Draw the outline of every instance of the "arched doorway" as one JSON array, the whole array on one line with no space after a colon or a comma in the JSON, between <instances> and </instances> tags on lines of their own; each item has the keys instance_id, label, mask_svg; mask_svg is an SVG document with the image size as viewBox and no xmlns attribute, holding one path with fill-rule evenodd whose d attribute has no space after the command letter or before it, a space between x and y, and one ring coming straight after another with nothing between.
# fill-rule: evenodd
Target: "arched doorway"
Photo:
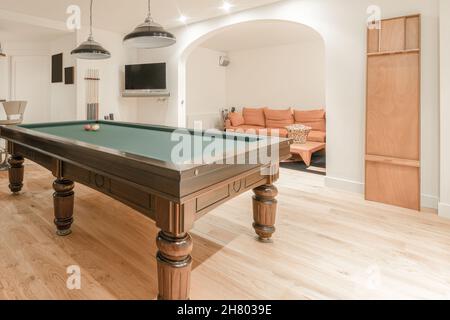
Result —
<instances>
[{"instance_id":1,"label":"arched doorway","mask_svg":"<svg viewBox=\"0 0 450 320\"><path fill-rule=\"evenodd\" d=\"M227 29L239 26L244 26L249 23L266 22L280 22L292 25L295 25L302 29L307 30L312 34L321 39L323 46L324 54L326 54L325 38L312 24L302 23L295 20L283 19L269 19L259 18L249 19L245 18L238 21L232 22L228 22L227 24L209 28L206 30L194 30L195 35L191 35L188 43L183 43L180 52L177 71L178 71L178 126L185 127L187 118L186 115L186 87L187 83L186 72L186 67L187 61L192 52L200 45L210 39L227 30Z\"/></svg>"},{"instance_id":2,"label":"arched doorway","mask_svg":"<svg viewBox=\"0 0 450 320\"><path fill-rule=\"evenodd\" d=\"M321 35L312 28L302 24L283 20L256 20L233 24L207 33L192 43L183 53L180 68L180 97L184 97L180 112L183 117L181 126L193 127L193 121L202 121L204 129L216 128L221 129L220 125L223 121L220 116L223 109L228 111L232 108L239 110L243 107L267 107L273 109L285 109L290 108L301 111L326 110L325 79L325 43ZM232 63L228 66L219 65L220 56L227 56ZM325 168L325 152L321 163ZM325 121L323 121L324 133L325 133ZM325 145L318 151L324 151Z\"/></svg>"}]
</instances>

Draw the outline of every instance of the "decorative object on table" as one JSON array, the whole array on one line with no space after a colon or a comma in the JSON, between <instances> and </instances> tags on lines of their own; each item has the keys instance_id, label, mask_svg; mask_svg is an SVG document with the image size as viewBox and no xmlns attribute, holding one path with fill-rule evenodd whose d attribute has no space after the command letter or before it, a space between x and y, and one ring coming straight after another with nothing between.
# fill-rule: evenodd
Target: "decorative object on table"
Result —
<instances>
[{"instance_id":1,"label":"decorative object on table","mask_svg":"<svg viewBox=\"0 0 450 320\"><path fill-rule=\"evenodd\" d=\"M176 43L176 39L174 35L166 30L159 24L154 21L151 14L151 2L152 1L148 0L148 14L145 22L139 25L130 33L125 36L123 40L125 44L128 44L134 47L139 48L151 49L171 46Z\"/></svg>"},{"instance_id":2,"label":"decorative object on table","mask_svg":"<svg viewBox=\"0 0 450 320\"><path fill-rule=\"evenodd\" d=\"M8 102L3 102L3 105L7 119L5 120L0 120L0 125L6 125L4 126L13 125L17 125L23 123L23 116L27 105L27 101L10 101ZM7 144L5 144L5 148L0 148L0 171L5 171L9 169Z\"/></svg>"},{"instance_id":3,"label":"decorative object on table","mask_svg":"<svg viewBox=\"0 0 450 320\"><path fill-rule=\"evenodd\" d=\"M99 114L99 83L100 79L99 74L99 70L95 69L88 69L86 72L86 76L85 78L86 82L86 86L87 94L86 92L87 106L87 120L98 120Z\"/></svg>"},{"instance_id":4,"label":"decorative object on table","mask_svg":"<svg viewBox=\"0 0 450 320\"><path fill-rule=\"evenodd\" d=\"M228 118L229 113L230 113L229 109L225 108L221 110L221 114L222 122L225 122Z\"/></svg>"},{"instance_id":5,"label":"decorative object on table","mask_svg":"<svg viewBox=\"0 0 450 320\"><path fill-rule=\"evenodd\" d=\"M293 140L295 144L305 144L307 141L308 136L312 128L301 124L293 124L295 125L285 126L288 131L288 137Z\"/></svg>"},{"instance_id":6,"label":"decorative object on table","mask_svg":"<svg viewBox=\"0 0 450 320\"><path fill-rule=\"evenodd\" d=\"M109 120L114 121L115 120L115 116L114 113L110 113L109 116Z\"/></svg>"},{"instance_id":7,"label":"decorative object on table","mask_svg":"<svg viewBox=\"0 0 450 320\"><path fill-rule=\"evenodd\" d=\"M79 59L96 60L100 60L109 59L111 56L110 52L104 48L97 42L93 39L92 23L93 13L93 0L91 0L90 5L90 33L88 39L82 43L76 48L70 54Z\"/></svg>"},{"instance_id":8,"label":"decorative object on table","mask_svg":"<svg viewBox=\"0 0 450 320\"><path fill-rule=\"evenodd\" d=\"M68 67L64 69L64 71L65 77L64 75L65 80L65 84L69 85L70 84L74 84L74 67Z\"/></svg>"},{"instance_id":9,"label":"decorative object on table","mask_svg":"<svg viewBox=\"0 0 450 320\"><path fill-rule=\"evenodd\" d=\"M52 55L52 83L62 83L63 81L63 55L61 52L60 54Z\"/></svg>"},{"instance_id":10,"label":"decorative object on table","mask_svg":"<svg viewBox=\"0 0 450 320\"><path fill-rule=\"evenodd\" d=\"M0 44L0 57L6 57L6 53L3 52L5 51L3 51L1 43Z\"/></svg>"}]
</instances>

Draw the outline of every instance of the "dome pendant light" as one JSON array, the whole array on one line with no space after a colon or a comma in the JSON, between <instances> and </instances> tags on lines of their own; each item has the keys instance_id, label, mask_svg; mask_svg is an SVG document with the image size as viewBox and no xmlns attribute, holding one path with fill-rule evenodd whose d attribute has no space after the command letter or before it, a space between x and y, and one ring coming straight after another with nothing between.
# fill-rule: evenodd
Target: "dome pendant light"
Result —
<instances>
[{"instance_id":1,"label":"dome pendant light","mask_svg":"<svg viewBox=\"0 0 450 320\"><path fill-rule=\"evenodd\" d=\"M98 42L94 41L93 37L92 26L92 14L93 0L91 0L90 7L90 34L87 40L81 44L71 52L71 55L79 59L98 60L109 59L111 56L110 52L103 48Z\"/></svg>"},{"instance_id":2,"label":"dome pendant light","mask_svg":"<svg viewBox=\"0 0 450 320\"><path fill-rule=\"evenodd\" d=\"M6 55L3 51L2 49L1 42L0 45L0 57L6 57Z\"/></svg>"},{"instance_id":3,"label":"dome pendant light","mask_svg":"<svg viewBox=\"0 0 450 320\"><path fill-rule=\"evenodd\" d=\"M144 23L138 26L130 33L124 37L124 43L128 45L132 46L136 48L146 49L150 49L166 47L170 46L176 43L176 39L174 35L167 31L160 25L154 21L151 15L151 5L150 0L148 0L148 15Z\"/></svg>"}]
</instances>

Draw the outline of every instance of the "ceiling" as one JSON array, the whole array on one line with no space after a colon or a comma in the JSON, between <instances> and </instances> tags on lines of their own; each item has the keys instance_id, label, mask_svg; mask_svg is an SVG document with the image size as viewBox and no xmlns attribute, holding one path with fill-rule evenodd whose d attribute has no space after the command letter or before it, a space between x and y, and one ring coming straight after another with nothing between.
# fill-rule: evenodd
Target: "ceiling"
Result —
<instances>
[{"instance_id":1,"label":"ceiling","mask_svg":"<svg viewBox=\"0 0 450 320\"><path fill-rule=\"evenodd\" d=\"M308 41L322 41L321 36L309 27L299 24L282 21L254 21L235 25L225 29L204 42L199 46L211 49L224 52L244 50L273 46L284 45Z\"/></svg>"},{"instance_id":2,"label":"ceiling","mask_svg":"<svg viewBox=\"0 0 450 320\"><path fill-rule=\"evenodd\" d=\"M152 0L152 14L154 19L168 28L172 28L184 24L178 20L181 14L189 18L185 23L192 23L228 14L221 8L223 5L223 0ZM124 34L130 31L145 19L147 10L147 0L94 0L94 27L117 32ZM48 19L60 21L66 21L67 17L66 10L69 5L79 5L82 13L82 25L88 25L89 21L89 0L0 0L0 10L8 11ZM281 0L228 0L233 6L230 12L235 12L280 1Z\"/></svg>"},{"instance_id":3,"label":"ceiling","mask_svg":"<svg viewBox=\"0 0 450 320\"><path fill-rule=\"evenodd\" d=\"M32 41L36 40L45 41L49 41L59 37L65 34L64 32L59 30L36 26L30 27L30 25L28 24L18 22L2 20L0 18L0 40L5 41Z\"/></svg>"}]
</instances>

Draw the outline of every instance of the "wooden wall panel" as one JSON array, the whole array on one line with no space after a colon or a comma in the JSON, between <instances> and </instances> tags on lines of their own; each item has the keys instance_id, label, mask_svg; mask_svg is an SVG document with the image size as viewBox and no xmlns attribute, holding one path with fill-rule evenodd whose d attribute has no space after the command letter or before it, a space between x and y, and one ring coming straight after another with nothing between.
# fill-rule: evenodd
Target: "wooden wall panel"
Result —
<instances>
[{"instance_id":1,"label":"wooden wall panel","mask_svg":"<svg viewBox=\"0 0 450 320\"><path fill-rule=\"evenodd\" d=\"M420 136L420 80L421 76L420 63L421 56L420 49L420 15L390 19L382 20L380 31L368 30L367 75L366 145L366 199L418 210L420 209ZM379 39L379 51L375 51L375 42Z\"/></svg>"},{"instance_id":2,"label":"wooden wall panel","mask_svg":"<svg viewBox=\"0 0 450 320\"><path fill-rule=\"evenodd\" d=\"M380 41L381 52L392 51L399 51L405 49L405 20L402 16L402 18L391 19L382 21L381 36L381 43Z\"/></svg>"},{"instance_id":3,"label":"wooden wall panel","mask_svg":"<svg viewBox=\"0 0 450 320\"><path fill-rule=\"evenodd\" d=\"M420 155L420 84L419 53L410 53L399 55L386 55L369 57L368 64L367 120L367 154L406 159L419 159Z\"/></svg>"},{"instance_id":4,"label":"wooden wall panel","mask_svg":"<svg viewBox=\"0 0 450 320\"><path fill-rule=\"evenodd\" d=\"M405 38L406 38L405 42L406 50L419 49L420 47L420 17L416 16L412 17L408 17L406 20L406 33Z\"/></svg>"},{"instance_id":5,"label":"wooden wall panel","mask_svg":"<svg viewBox=\"0 0 450 320\"><path fill-rule=\"evenodd\" d=\"M370 181L366 189L366 199L372 201L380 202L416 210L420 207L420 197L416 196L420 193L420 168L405 166L400 166L382 163L372 162L368 161L366 164L366 181Z\"/></svg>"},{"instance_id":6,"label":"wooden wall panel","mask_svg":"<svg viewBox=\"0 0 450 320\"><path fill-rule=\"evenodd\" d=\"M379 30L377 29L369 29L368 32L368 49L367 47L368 53L374 53L379 52L379 44L380 46L379 39Z\"/></svg>"}]
</instances>

